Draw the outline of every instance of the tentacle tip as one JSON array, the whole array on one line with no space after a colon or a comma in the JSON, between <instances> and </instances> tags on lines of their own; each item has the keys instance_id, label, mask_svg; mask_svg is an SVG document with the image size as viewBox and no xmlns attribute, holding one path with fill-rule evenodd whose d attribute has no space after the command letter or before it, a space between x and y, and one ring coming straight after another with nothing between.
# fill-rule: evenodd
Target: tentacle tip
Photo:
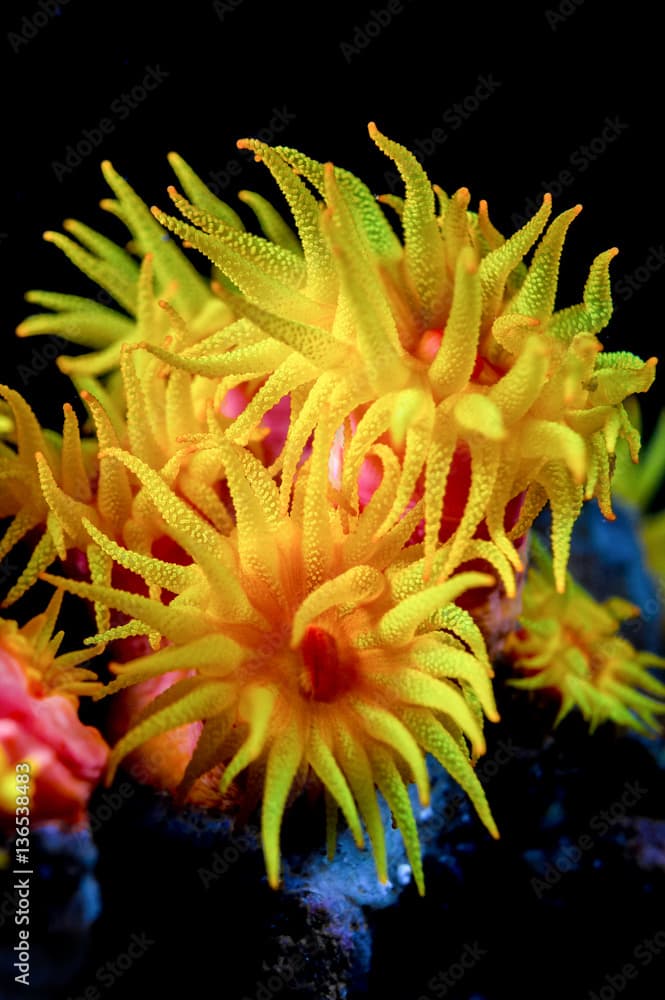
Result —
<instances>
[{"instance_id":1,"label":"tentacle tip","mask_svg":"<svg viewBox=\"0 0 665 1000\"><path fill-rule=\"evenodd\" d=\"M256 161L260 159L261 148L266 145L256 138L248 138L250 137L237 140L236 147L241 150L248 150L254 152Z\"/></svg>"}]
</instances>

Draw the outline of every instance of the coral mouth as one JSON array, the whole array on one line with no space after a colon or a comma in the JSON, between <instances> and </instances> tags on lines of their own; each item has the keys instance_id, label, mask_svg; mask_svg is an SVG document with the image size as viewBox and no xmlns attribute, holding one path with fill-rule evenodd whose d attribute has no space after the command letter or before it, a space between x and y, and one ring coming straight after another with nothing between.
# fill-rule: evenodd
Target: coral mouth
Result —
<instances>
[{"instance_id":1,"label":"coral mouth","mask_svg":"<svg viewBox=\"0 0 665 1000\"><path fill-rule=\"evenodd\" d=\"M317 625L309 625L306 630L300 647L304 668L299 679L300 690L305 698L321 702L333 702L353 687L355 671L347 656L341 657L337 641L331 633Z\"/></svg>"}]
</instances>

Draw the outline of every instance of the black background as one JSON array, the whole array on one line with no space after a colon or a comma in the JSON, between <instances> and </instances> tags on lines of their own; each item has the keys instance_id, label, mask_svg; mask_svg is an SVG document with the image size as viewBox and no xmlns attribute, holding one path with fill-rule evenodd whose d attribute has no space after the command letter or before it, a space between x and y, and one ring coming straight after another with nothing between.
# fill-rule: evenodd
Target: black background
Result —
<instances>
[{"instance_id":1,"label":"black background","mask_svg":"<svg viewBox=\"0 0 665 1000\"><path fill-rule=\"evenodd\" d=\"M98 167L107 156L148 202L169 208L165 188L173 179L164 154L175 148L206 179L216 175L220 195L237 207L235 192L244 187L259 190L279 203L281 197L266 170L234 146L239 137L273 132L273 142L292 145L321 160L330 159L361 174L378 193L389 190L392 166L370 141L365 126L373 119L387 135L425 153L424 165L431 179L450 192L462 185L470 187L473 207L485 197L495 224L508 236L545 189L553 189L557 211L581 201L585 209L569 234L562 270L560 307L579 301L589 264L596 254L615 244L622 253L613 263L616 313L603 339L608 350L629 349L646 356L657 351L661 336L660 257L652 254L663 236L661 124L661 71L656 14L641 3L611 7L600 2L533 4L525 14L511 5L428 4L423 0L395 0L344 10L336 6L232 0L178 4L170 14L163 4L70 0L55 13L52 0L3 5L4 180L0 205L3 360L10 353L14 366L2 378L28 394L42 417L57 426L61 401L72 394L67 382L33 360L39 341L16 343L13 328L29 312L21 298L29 287L84 293L97 291L40 234L73 216L123 242L126 230L97 206L109 194ZM65 172L68 147L80 145L107 117L114 130ZM158 87L132 109L124 101L152 67L163 78ZM658 387L647 404L647 422L658 405ZM481 79L493 81L488 89L477 91ZM52 413L46 400L58 401Z\"/></svg>"},{"instance_id":2,"label":"black background","mask_svg":"<svg viewBox=\"0 0 665 1000\"><path fill-rule=\"evenodd\" d=\"M162 3L68 1L56 13L47 0L3 4L0 40L3 74L3 180L0 203L0 278L2 285L0 380L22 391L45 423L61 427L60 406L76 394L47 358L52 353L48 340L16 341L13 330L30 309L22 300L26 289L37 288L95 295L96 289L40 236L72 216L123 242L126 230L97 205L109 193L99 171L99 161L108 157L147 202L169 209L165 188L173 179L165 157L171 148L180 152L203 178L216 179L220 195L237 208L236 189L257 189L280 204L280 195L265 169L235 147L236 139L272 131L272 142L293 146L320 160L331 159L361 175L378 194L389 189L392 167L367 136L367 123L372 120L390 137L427 153L423 163L431 179L450 192L463 185L470 187L473 207L487 197L493 222L508 236L545 190L553 190L556 211L580 202L585 210L570 231L564 255L559 306L578 303L592 257L613 245L621 249L612 267L616 290L615 315L602 339L608 350L630 350L644 357L658 353L662 336L663 241L662 160L662 59L657 8L637 3L609 6L598 0L533 3L525 14L510 4L429 4L422 0L362 3L345 10L329 4L187 1L168 10ZM62 169L69 147L75 147L107 117L113 132L66 173ZM116 110L152 68L164 81L130 112ZM645 402L645 421L650 426L663 401L663 390L657 382ZM472 111L481 79L493 81L494 91ZM240 205L239 210L250 226L252 216Z\"/></svg>"}]
</instances>

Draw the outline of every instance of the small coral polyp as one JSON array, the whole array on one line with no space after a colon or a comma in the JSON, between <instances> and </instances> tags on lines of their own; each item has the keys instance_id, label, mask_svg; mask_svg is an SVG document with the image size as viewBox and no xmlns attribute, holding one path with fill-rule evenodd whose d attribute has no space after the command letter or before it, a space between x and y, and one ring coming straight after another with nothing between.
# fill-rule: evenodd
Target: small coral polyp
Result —
<instances>
[{"instance_id":1,"label":"small coral polyp","mask_svg":"<svg viewBox=\"0 0 665 1000\"><path fill-rule=\"evenodd\" d=\"M93 671L79 665L92 657L88 649L58 655L64 634L54 631L62 600L61 592L53 597L46 610L21 627L15 622L0 619L0 830L16 831L16 765L21 762L28 777L32 821L36 823L55 821L72 824L85 821L88 800L106 765L109 749L98 730L81 722L77 713L79 695L91 694L102 687Z\"/></svg>"},{"instance_id":2,"label":"small coral polyp","mask_svg":"<svg viewBox=\"0 0 665 1000\"><path fill-rule=\"evenodd\" d=\"M341 809L359 845L363 844L362 819L370 837L380 879L387 881L386 848L376 789L384 795L401 830L418 888L424 890L417 830L407 789L414 780L423 804L430 798L425 753L438 759L469 794L485 824L495 836L497 832L471 761L485 750L481 717L497 718L491 684L491 669L481 634L470 615L453 603L467 588L493 586L493 577L477 572L444 573L445 550L435 558L432 576L425 580L423 546L410 546L403 566L404 547L420 514L418 508L377 540L373 537L394 491L399 469L389 462L379 489L362 513L350 514L328 502L327 428L323 417L310 457L298 475L291 514L281 514L277 485L254 456L221 438L218 442L235 511L235 529L225 537L167 487L162 478L128 453L116 450L110 456L136 475L168 532L194 560L180 566L122 548L89 524L88 531L104 552L147 581L153 597L47 576L52 583L133 617L131 621L97 636L99 643L142 631L164 647L115 669L118 676L105 691L109 694L177 669L189 672L155 699L111 752L110 777L123 757L148 740L184 724L204 720L202 734L182 780L182 795L199 776L223 764L220 797L249 768L244 786L251 805L252 795L261 796L263 845L270 884L279 884L279 834L286 802L309 781L319 781L328 798L328 847L334 851L336 806ZM162 586L175 595L167 604L159 598Z\"/></svg>"},{"instance_id":3,"label":"small coral polyp","mask_svg":"<svg viewBox=\"0 0 665 1000\"><path fill-rule=\"evenodd\" d=\"M513 686L532 691L541 690L553 692L561 701L557 724L575 707L580 710L593 728L609 720L645 735L655 735L662 731L662 717L665 713L665 684L651 673L651 668L665 669L665 659L647 651L638 651L619 632L622 623L640 614L637 607L616 596L600 604L568 574L565 593L556 593L553 584L551 563L540 543L533 545L534 563L530 566L524 591L523 615L519 627L508 639L506 651L521 677L510 681Z\"/></svg>"}]
</instances>

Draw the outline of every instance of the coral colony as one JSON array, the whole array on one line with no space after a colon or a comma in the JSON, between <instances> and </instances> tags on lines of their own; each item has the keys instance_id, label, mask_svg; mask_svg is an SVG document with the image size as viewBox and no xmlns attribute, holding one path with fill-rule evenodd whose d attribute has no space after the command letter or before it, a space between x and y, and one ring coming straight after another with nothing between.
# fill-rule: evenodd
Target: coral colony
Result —
<instances>
[{"instance_id":1,"label":"coral colony","mask_svg":"<svg viewBox=\"0 0 665 1000\"><path fill-rule=\"evenodd\" d=\"M8 609L40 579L57 589L45 612L22 625L6 619L0 632L0 805L8 822L16 762L31 762L34 817L76 822L102 773L109 782L127 757L144 762L146 780L185 801L245 812L259 806L268 882L280 883L280 833L284 812L301 790L320 790L326 805L328 850L333 855L340 810L359 847L368 837L380 881L388 878L380 794L401 831L417 888L425 890L410 784L429 803L428 754L465 790L491 836L499 835L474 765L485 749L484 722L497 720L491 661L499 652L514 663L515 683L559 696L562 716L577 707L595 727L607 719L641 732L658 731L665 687L649 670L665 661L635 650L617 631L634 608L617 598L600 605L567 575L571 533L583 504L595 498L605 517L612 520L611 481L618 442L636 463L641 439L623 402L652 386L656 361L604 351L598 336L611 317L610 248L592 262L580 304L555 309L559 258L578 205L551 219L551 197L507 240L491 223L484 200L472 211L468 189L449 195L430 182L415 156L371 125L370 137L400 173L405 192L376 198L353 173L250 138L239 143L269 169L289 208L288 221L258 193L239 193L264 235L248 232L236 211L218 199L177 154L169 158L182 190L168 189L178 217L147 207L108 162L102 172L115 197L101 202L132 234L126 250L76 220L45 236L117 303L114 308L70 294L33 290L27 300L43 309L20 324L18 335L56 334L84 350L57 360L80 396L84 423L67 403L61 433L43 429L19 392L3 385L0 513L7 523L0 550L3 557L19 543L29 552L3 601ZM57 655L62 633L54 633L63 590L78 597L94 632L82 651ZM114 699L115 733L102 733L78 721L77 704L86 697ZM536 545L525 583L530 526L546 505L551 512L551 554ZM109 674L80 664L105 651L112 660ZM213 263L210 281L201 275L194 250Z\"/></svg>"}]
</instances>

